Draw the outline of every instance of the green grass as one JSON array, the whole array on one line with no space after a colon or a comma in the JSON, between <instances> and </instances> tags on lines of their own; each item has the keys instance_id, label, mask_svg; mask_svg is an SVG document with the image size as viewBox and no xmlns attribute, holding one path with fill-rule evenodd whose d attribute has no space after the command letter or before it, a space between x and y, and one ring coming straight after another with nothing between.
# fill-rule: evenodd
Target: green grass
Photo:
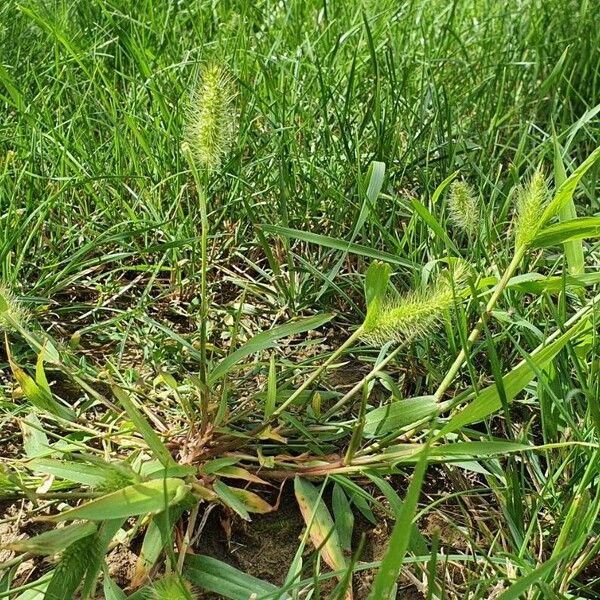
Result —
<instances>
[{"instance_id":1,"label":"green grass","mask_svg":"<svg viewBox=\"0 0 600 600\"><path fill-rule=\"evenodd\" d=\"M118 538L140 554L137 585L186 588L171 572L178 571L193 585L230 597L344 598L356 574L371 568L352 539L348 509L383 522L397 518L392 548L372 589L419 583L422 598L599 598L598 486L600 399L597 323L599 207L597 154L600 105L600 37L596 3L547 1L303 1L9 0L0 9L0 319L6 334L0 393L3 459L0 496L19 510L20 520L65 513L65 503L88 521L72 524L69 550L61 554L53 536L13 548L0 565L0 597L53 598L92 597L103 585L106 598L123 598L115 582L103 574L104 554ZM308 528L280 588L205 557L195 535L210 503L242 520L272 509L277 499L255 477L274 483L296 478L296 495ZM230 118L237 124L231 149L210 177L187 158L184 143L187 108L203 64L224 65L237 92ZM453 281L454 302L432 307L427 323L399 323L402 299L435 301L435 281L461 265L469 265L468 282ZM519 198L538 167L547 183L551 213L535 205L515 218ZM469 184L479 214L473 228L457 220L452 181ZM51 556L26 580L19 565L38 553ZM361 341L366 327L379 323L378 346ZM11 308L16 301L27 309L25 316ZM376 318L391 305L394 317ZM9 511L0 524L15 522Z\"/></svg>"}]
</instances>

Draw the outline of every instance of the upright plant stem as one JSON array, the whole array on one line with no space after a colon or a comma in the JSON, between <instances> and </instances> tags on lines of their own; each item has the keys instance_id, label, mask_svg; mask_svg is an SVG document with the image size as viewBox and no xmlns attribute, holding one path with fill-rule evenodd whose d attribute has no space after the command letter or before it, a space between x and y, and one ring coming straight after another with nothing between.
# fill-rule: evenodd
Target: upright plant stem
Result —
<instances>
[{"instance_id":1,"label":"upright plant stem","mask_svg":"<svg viewBox=\"0 0 600 600\"><path fill-rule=\"evenodd\" d=\"M525 253L526 247L521 247L515 253L511 262L504 273L495 290L488 302L483 313L480 317L468 338L467 337L466 346L462 348L433 395L439 403L443 396L454 380L458 372L467 358L467 354L473 345L479 338L497 303L508 283L521 262Z\"/></svg>"},{"instance_id":2,"label":"upright plant stem","mask_svg":"<svg viewBox=\"0 0 600 600\"><path fill-rule=\"evenodd\" d=\"M379 363L373 367L371 371L360 380L339 400L327 411L324 417L326 419L333 415L351 399L362 388L364 384L369 382L399 353L403 346L399 345L391 352Z\"/></svg>"},{"instance_id":3,"label":"upright plant stem","mask_svg":"<svg viewBox=\"0 0 600 600\"><path fill-rule=\"evenodd\" d=\"M363 328L361 325L336 351L332 353L330 357L306 379L302 385L284 402L270 415L269 419L264 422L268 423L278 416L300 396L324 371L332 363L348 348L353 345L356 340L363 334Z\"/></svg>"},{"instance_id":4,"label":"upright plant stem","mask_svg":"<svg viewBox=\"0 0 600 600\"><path fill-rule=\"evenodd\" d=\"M205 432L209 423L209 403L207 379L207 324L209 312L209 302L207 284L208 259L207 252L209 223L206 190L208 183L208 174L204 171L200 173L195 163L192 155L188 152L186 156L195 181L200 211L201 229L201 283L200 332L200 354L199 377L201 385L200 393L201 433Z\"/></svg>"},{"instance_id":5,"label":"upright plant stem","mask_svg":"<svg viewBox=\"0 0 600 600\"><path fill-rule=\"evenodd\" d=\"M201 320L200 329L200 353L201 359L200 363L199 376L201 384L200 396L201 400L201 432L204 433L208 427L209 419L208 411L209 409L209 404L207 380L207 354L206 350L207 334L207 323L209 310L209 306L207 284L207 278L208 260L207 255L208 227L207 204L205 191L203 187L198 188L201 219L201 302L200 316Z\"/></svg>"}]
</instances>

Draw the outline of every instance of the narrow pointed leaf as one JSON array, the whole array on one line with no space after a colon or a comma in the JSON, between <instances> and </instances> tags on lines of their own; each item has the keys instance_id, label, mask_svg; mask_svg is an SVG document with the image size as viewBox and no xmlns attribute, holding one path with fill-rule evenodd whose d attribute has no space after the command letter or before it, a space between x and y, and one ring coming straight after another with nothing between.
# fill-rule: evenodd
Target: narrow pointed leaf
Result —
<instances>
[{"instance_id":1,"label":"narrow pointed leaf","mask_svg":"<svg viewBox=\"0 0 600 600\"><path fill-rule=\"evenodd\" d=\"M418 462L408 488L404 502L396 516L396 521L388 545L386 552L382 560L380 568L375 578L368 600L391 600L392 591L398 578L411 538L413 521L417 506L427 465L426 459L427 455L423 454Z\"/></svg>"},{"instance_id":2,"label":"narrow pointed leaf","mask_svg":"<svg viewBox=\"0 0 600 600\"><path fill-rule=\"evenodd\" d=\"M62 552L65 548L75 541L93 534L97 529L97 524L90 522L67 525L59 529L54 529L29 538L23 539L8 543L3 544L3 548L17 552L22 553L28 552L36 555L49 556Z\"/></svg>"},{"instance_id":3,"label":"narrow pointed leaf","mask_svg":"<svg viewBox=\"0 0 600 600\"><path fill-rule=\"evenodd\" d=\"M176 464L168 449L167 449L141 412L125 392L117 386L112 386L113 393L125 410L127 414L150 448L158 460L165 466L170 466Z\"/></svg>"},{"instance_id":4,"label":"narrow pointed leaf","mask_svg":"<svg viewBox=\"0 0 600 600\"><path fill-rule=\"evenodd\" d=\"M159 512L183 499L188 489L184 482L179 479L170 478L163 480L154 480L129 486L117 491L95 499L80 506L42 520L61 521L80 519L87 519L92 521L125 518L143 514Z\"/></svg>"},{"instance_id":5,"label":"narrow pointed leaf","mask_svg":"<svg viewBox=\"0 0 600 600\"><path fill-rule=\"evenodd\" d=\"M539 370L543 370L568 342L576 336L581 330L581 326L574 326L553 342L530 356L529 361L523 361L510 372L502 378L507 400L511 401L519 393L535 378L536 374L533 365ZM500 408L502 404L496 385L492 384L480 392L474 400L451 419L442 429L438 437L446 435L467 425L480 421Z\"/></svg>"},{"instance_id":6,"label":"narrow pointed leaf","mask_svg":"<svg viewBox=\"0 0 600 600\"><path fill-rule=\"evenodd\" d=\"M290 597L286 594L276 596L277 587L271 584L242 572L228 564L208 556L190 554L186 556L183 573L188 580L196 586L230 600L247 600L252 597L263 598L270 597L286 600Z\"/></svg>"},{"instance_id":7,"label":"narrow pointed leaf","mask_svg":"<svg viewBox=\"0 0 600 600\"><path fill-rule=\"evenodd\" d=\"M397 401L390 404L379 407L367 413L365 420L364 433L365 437L373 437L376 435L382 435L403 428L419 421L435 413L438 407L438 404L433 396L421 396Z\"/></svg>"},{"instance_id":8,"label":"narrow pointed leaf","mask_svg":"<svg viewBox=\"0 0 600 600\"><path fill-rule=\"evenodd\" d=\"M333 314L321 314L292 321L269 330L257 334L242 346L230 354L219 363L216 366L209 375L209 384L214 384L221 378L227 374L234 366L249 355L258 353L274 346L279 339L288 337L316 329L332 319Z\"/></svg>"},{"instance_id":9,"label":"narrow pointed leaf","mask_svg":"<svg viewBox=\"0 0 600 600\"><path fill-rule=\"evenodd\" d=\"M309 534L314 546L320 548L324 561L334 570L343 571L346 567L346 561L336 528L332 518L323 500L319 496L319 490L307 480L300 477L295 477L294 484L296 499L305 522L309 528Z\"/></svg>"},{"instance_id":10,"label":"narrow pointed leaf","mask_svg":"<svg viewBox=\"0 0 600 600\"><path fill-rule=\"evenodd\" d=\"M564 241L564 248L570 275L578 276L584 272L584 256L582 243L579 239ZM562 157L562 150L555 132L553 130L554 160L554 178L556 187L558 188L566 181L567 176ZM561 222L569 221L577 218L577 213L572 196L558 212L558 217ZM565 56L566 50L563 56Z\"/></svg>"}]
</instances>

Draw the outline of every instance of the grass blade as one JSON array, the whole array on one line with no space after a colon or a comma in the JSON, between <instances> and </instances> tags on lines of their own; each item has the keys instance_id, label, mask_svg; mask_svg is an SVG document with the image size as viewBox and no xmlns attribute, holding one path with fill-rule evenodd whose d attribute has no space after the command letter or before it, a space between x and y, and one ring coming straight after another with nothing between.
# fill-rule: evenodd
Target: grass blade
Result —
<instances>
[{"instance_id":1,"label":"grass blade","mask_svg":"<svg viewBox=\"0 0 600 600\"><path fill-rule=\"evenodd\" d=\"M416 510L427 465L427 450L425 449L416 466L403 504L396 516L396 522L389 540L387 549L382 561L381 566L375 578L368 600L389 600L397 580L410 542L412 530L412 523Z\"/></svg>"}]
</instances>

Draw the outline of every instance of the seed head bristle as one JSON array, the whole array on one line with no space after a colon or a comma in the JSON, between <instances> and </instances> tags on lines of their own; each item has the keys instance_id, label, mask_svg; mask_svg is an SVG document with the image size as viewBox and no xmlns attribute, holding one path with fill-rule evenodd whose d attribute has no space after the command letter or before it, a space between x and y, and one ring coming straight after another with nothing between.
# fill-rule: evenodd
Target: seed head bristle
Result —
<instances>
[{"instance_id":1,"label":"seed head bristle","mask_svg":"<svg viewBox=\"0 0 600 600\"><path fill-rule=\"evenodd\" d=\"M199 167L212 171L216 170L221 164L232 143L234 128L233 101L235 96L233 89L231 78L222 66L214 64L203 67L198 82L190 100L185 130L185 139Z\"/></svg>"},{"instance_id":2,"label":"seed head bristle","mask_svg":"<svg viewBox=\"0 0 600 600\"><path fill-rule=\"evenodd\" d=\"M479 207L477 198L471 187L465 181L456 181L451 185L449 200L449 212L452 222L459 228L463 230L470 235L475 235L479 228L481 220Z\"/></svg>"},{"instance_id":3,"label":"seed head bristle","mask_svg":"<svg viewBox=\"0 0 600 600\"><path fill-rule=\"evenodd\" d=\"M151 598L154 600L194 600L194 596L190 589L189 584L180 576L176 574L172 574L164 577L153 585L151 593Z\"/></svg>"},{"instance_id":4,"label":"seed head bristle","mask_svg":"<svg viewBox=\"0 0 600 600\"><path fill-rule=\"evenodd\" d=\"M466 278L467 272L463 266L459 266L453 270L451 279L448 272L439 275L435 282L427 290L418 292L413 291L398 299L385 301L375 314L365 324L363 339L368 343L375 345L381 345L391 341L395 343L405 342L427 335L443 317L445 312L454 305L458 286L461 286Z\"/></svg>"},{"instance_id":5,"label":"seed head bristle","mask_svg":"<svg viewBox=\"0 0 600 600\"><path fill-rule=\"evenodd\" d=\"M519 189L516 202L517 217L516 222L516 230L515 239L517 248L528 246L534 239L543 223L543 217L544 207L548 189L542 171L538 169L527 183Z\"/></svg>"},{"instance_id":6,"label":"seed head bristle","mask_svg":"<svg viewBox=\"0 0 600 600\"><path fill-rule=\"evenodd\" d=\"M17 299L13 292L0 283L0 329L4 328L5 329L10 330L14 329L16 325L20 325L28 320L28 312Z\"/></svg>"}]
</instances>

